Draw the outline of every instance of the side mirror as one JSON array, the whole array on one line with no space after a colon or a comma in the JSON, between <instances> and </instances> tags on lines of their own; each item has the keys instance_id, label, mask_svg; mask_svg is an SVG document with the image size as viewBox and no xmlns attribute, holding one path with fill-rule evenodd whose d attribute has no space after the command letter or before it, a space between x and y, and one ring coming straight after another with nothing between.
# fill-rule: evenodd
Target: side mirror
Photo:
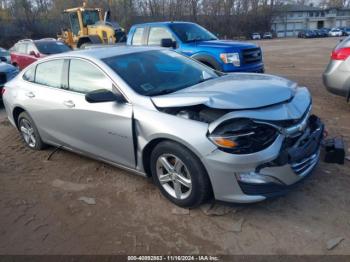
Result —
<instances>
[{"instance_id":1,"label":"side mirror","mask_svg":"<svg viewBox=\"0 0 350 262\"><path fill-rule=\"evenodd\" d=\"M167 48L175 48L176 46L176 42L169 38L164 38L166 39L161 39L161 46Z\"/></svg>"},{"instance_id":2,"label":"side mirror","mask_svg":"<svg viewBox=\"0 0 350 262\"><path fill-rule=\"evenodd\" d=\"M90 103L96 103L111 102L115 101L116 102L124 102L124 98L120 95L116 94L109 90L105 89L99 89L101 90L97 90L87 93L85 96L86 101Z\"/></svg>"},{"instance_id":3,"label":"side mirror","mask_svg":"<svg viewBox=\"0 0 350 262\"><path fill-rule=\"evenodd\" d=\"M3 62L7 62L7 61L6 57L0 57L0 61Z\"/></svg>"},{"instance_id":4,"label":"side mirror","mask_svg":"<svg viewBox=\"0 0 350 262\"><path fill-rule=\"evenodd\" d=\"M30 51L29 55L31 56L38 57L38 54L34 51Z\"/></svg>"}]
</instances>

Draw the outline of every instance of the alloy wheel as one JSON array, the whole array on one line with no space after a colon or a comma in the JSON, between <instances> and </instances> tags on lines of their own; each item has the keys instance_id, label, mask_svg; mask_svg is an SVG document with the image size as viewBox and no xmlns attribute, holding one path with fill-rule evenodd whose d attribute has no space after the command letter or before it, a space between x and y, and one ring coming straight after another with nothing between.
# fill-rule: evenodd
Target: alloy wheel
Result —
<instances>
[{"instance_id":1,"label":"alloy wheel","mask_svg":"<svg viewBox=\"0 0 350 262\"><path fill-rule=\"evenodd\" d=\"M174 198L181 200L185 199L189 197L192 191L192 182L190 173L188 169L184 163L179 158L174 155L170 154L163 154L157 159L156 166L156 171L158 178L159 182L166 192Z\"/></svg>"},{"instance_id":2,"label":"alloy wheel","mask_svg":"<svg viewBox=\"0 0 350 262\"><path fill-rule=\"evenodd\" d=\"M28 146L32 148L35 148L36 144L36 139L35 135L34 130L31 124L28 120L24 119L22 119L20 123L20 130L25 141Z\"/></svg>"}]
</instances>

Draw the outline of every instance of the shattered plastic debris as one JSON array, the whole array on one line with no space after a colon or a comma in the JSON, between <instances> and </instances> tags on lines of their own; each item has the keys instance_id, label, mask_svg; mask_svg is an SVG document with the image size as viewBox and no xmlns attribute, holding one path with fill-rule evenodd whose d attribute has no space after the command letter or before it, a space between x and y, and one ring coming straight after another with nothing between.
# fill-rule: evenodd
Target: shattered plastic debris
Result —
<instances>
[{"instance_id":1,"label":"shattered plastic debris","mask_svg":"<svg viewBox=\"0 0 350 262\"><path fill-rule=\"evenodd\" d=\"M337 246L345 239L342 237L338 237L333 239L332 239L327 242L327 249L330 250L334 249Z\"/></svg>"},{"instance_id":2,"label":"shattered plastic debris","mask_svg":"<svg viewBox=\"0 0 350 262\"><path fill-rule=\"evenodd\" d=\"M89 205L95 205L96 203L96 202L95 198L85 197L80 197L78 200L83 202Z\"/></svg>"},{"instance_id":3,"label":"shattered plastic debris","mask_svg":"<svg viewBox=\"0 0 350 262\"><path fill-rule=\"evenodd\" d=\"M205 204L200 207L201 211L206 215L209 216L223 216L230 213L237 211L231 207L220 205L213 203L208 203L210 204Z\"/></svg>"},{"instance_id":4,"label":"shattered plastic debris","mask_svg":"<svg viewBox=\"0 0 350 262\"><path fill-rule=\"evenodd\" d=\"M242 231L242 227L245 220L246 219L242 218L236 221L234 221L234 223L230 231L232 231L238 233Z\"/></svg>"},{"instance_id":5,"label":"shattered plastic debris","mask_svg":"<svg viewBox=\"0 0 350 262\"><path fill-rule=\"evenodd\" d=\"M175 206L172 210L172 214L177 215L188 215L190 214L190 210L188 209L176 207Z\"/></svg>"}]
</instances>

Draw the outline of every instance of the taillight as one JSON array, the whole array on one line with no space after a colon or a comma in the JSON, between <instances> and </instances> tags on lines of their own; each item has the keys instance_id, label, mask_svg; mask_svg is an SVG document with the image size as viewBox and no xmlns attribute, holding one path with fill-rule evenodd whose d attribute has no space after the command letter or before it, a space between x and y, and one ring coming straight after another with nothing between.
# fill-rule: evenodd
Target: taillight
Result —
<instances>
[{"instance_id":1,"label":"taillight","mask_svg":"<svg viewBox=\"0 0 350 262\"><path fill-rule=\"evenodd\" d=\"M345 47L347 48L341 48L333 51L331 55L331 59L334 60L343 60L343 61L347 59L350 55L350 47Z\"/></svg>"},{"instance_id":2,"label":"taillight","mask_svg":"<svg viewBox=\"0 0 350 262\"><path fill-rule=\"evenodd\" d=\"M5 92L5 88L4 86L1 90L1 94L2 96Z\"/></svg>"}]
</instances>

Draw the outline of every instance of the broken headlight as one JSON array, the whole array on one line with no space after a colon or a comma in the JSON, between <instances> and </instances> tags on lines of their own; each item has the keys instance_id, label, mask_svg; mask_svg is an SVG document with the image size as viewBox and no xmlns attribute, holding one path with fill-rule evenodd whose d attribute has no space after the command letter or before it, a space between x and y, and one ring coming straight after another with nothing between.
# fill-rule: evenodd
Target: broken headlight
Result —
<instances>
[{"instance_id":1,"label":"broken headlight","mask_svg":"<svg viewBox=\"0 0 350 262\"><path fill-rule=\"evenodd\" d=\"M238 119L234 120L231 120L224 122L217 127L212 134L208 135L209 139L223 151L230 153L237 154L249 154L257 152L265 149L269 146L274 142L278 135L278 131L273 127L269 125L261 123L256 123L249 119Z\"/></svg>"}]
</instances>

